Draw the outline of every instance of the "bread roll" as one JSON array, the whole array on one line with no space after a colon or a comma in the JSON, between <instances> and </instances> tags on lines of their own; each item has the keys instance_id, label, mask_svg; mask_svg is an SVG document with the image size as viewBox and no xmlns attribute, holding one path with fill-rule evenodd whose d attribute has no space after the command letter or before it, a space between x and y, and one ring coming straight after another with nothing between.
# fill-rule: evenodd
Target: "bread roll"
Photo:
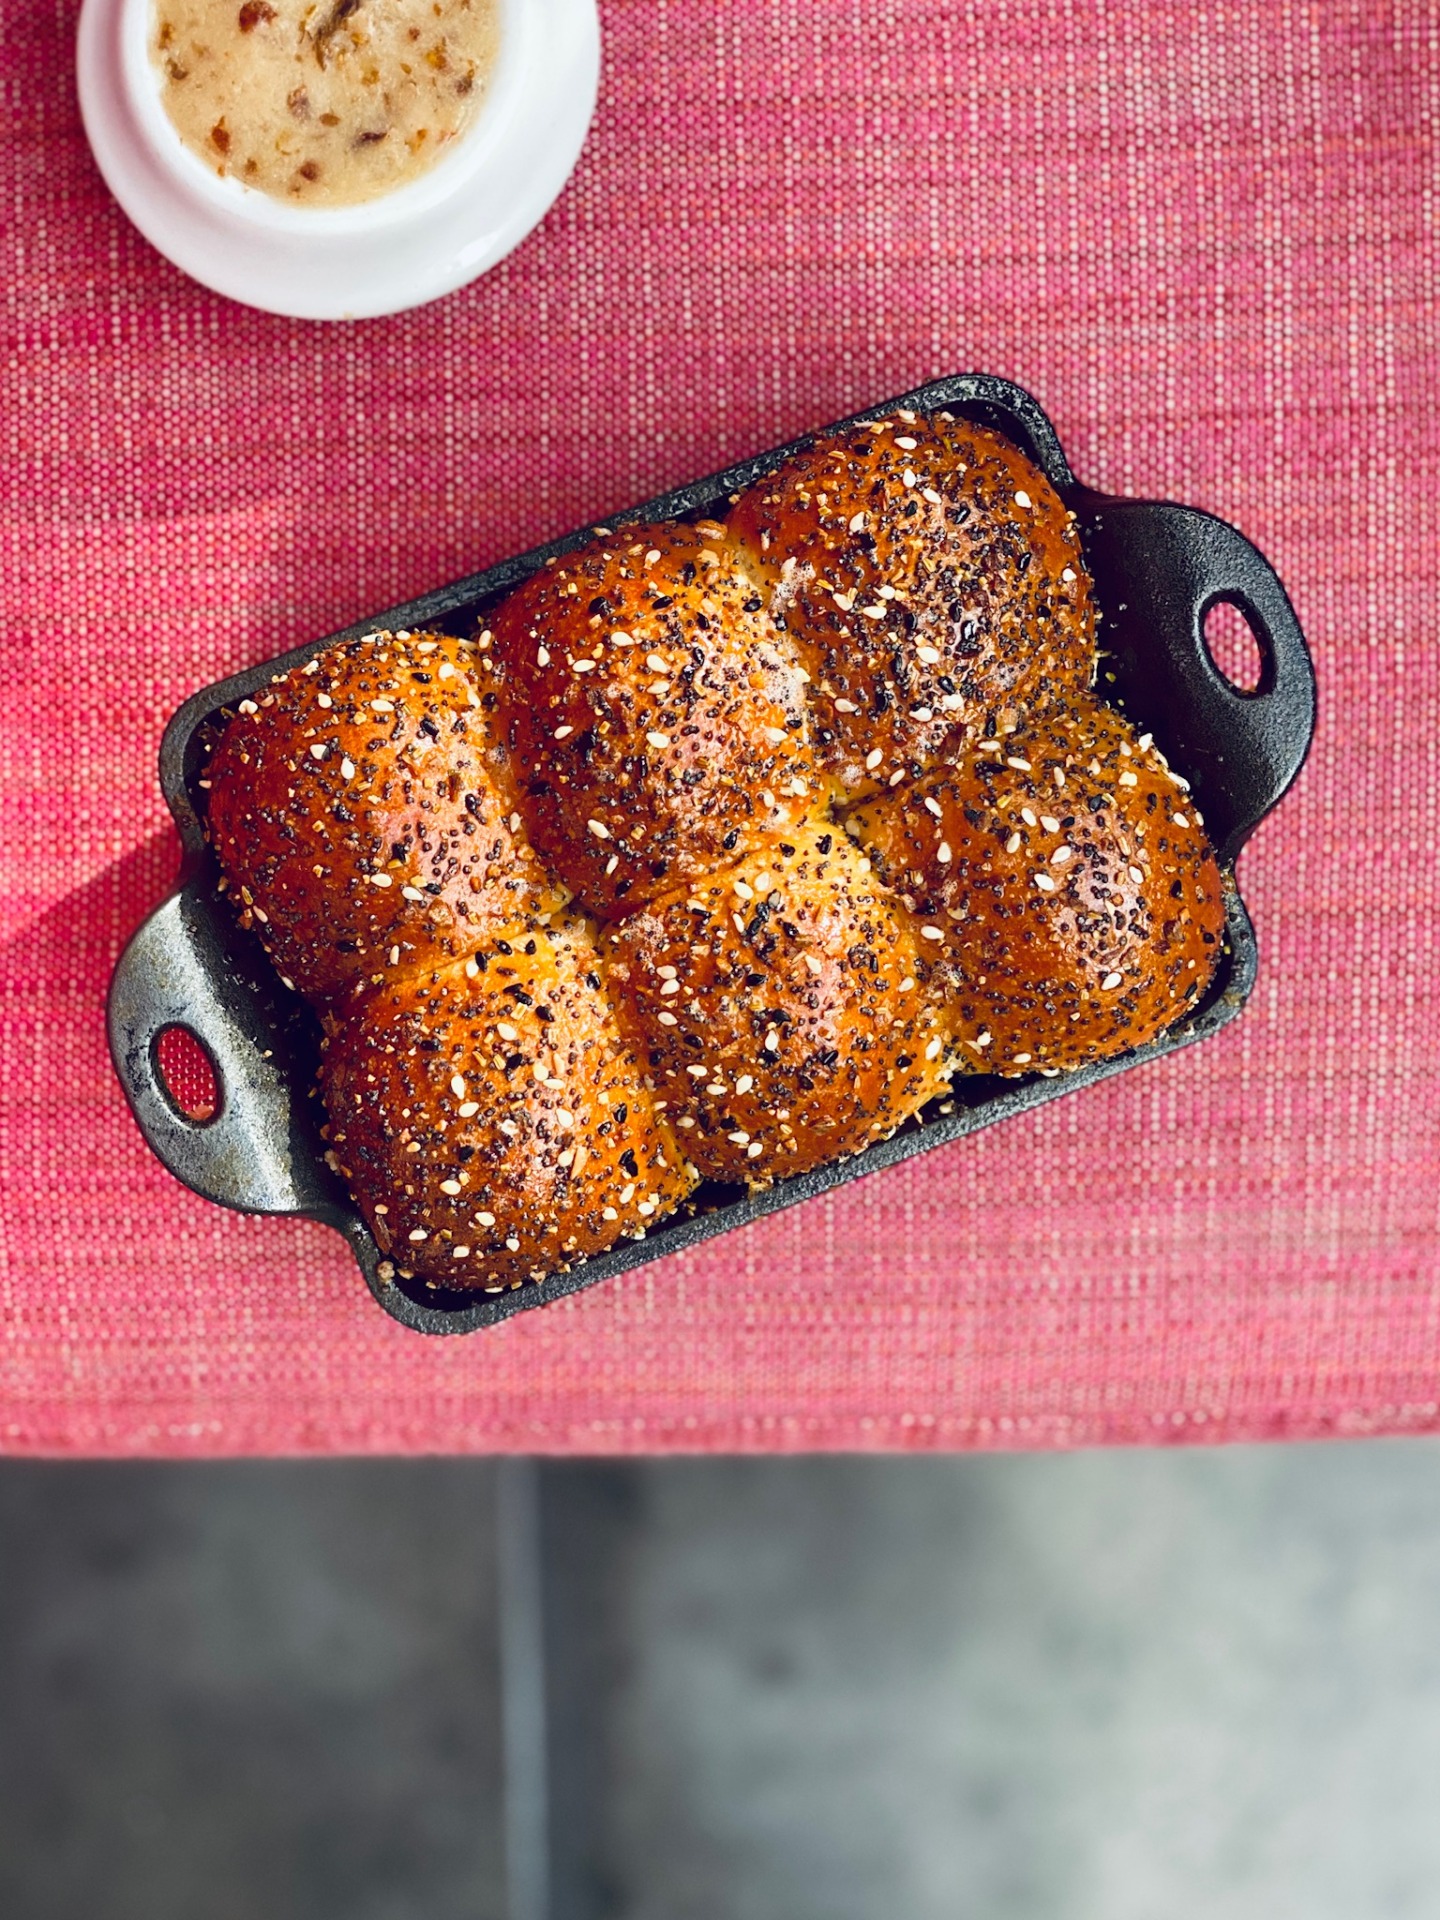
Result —
<instances>
[{"instance_id":1,"label":"bread roll","mask_svg":"<svg viewBox=\"0 0 1440 1920\"><path fill-rule=\"evenodd\" d=\"M537 929L522 940L488 939L467 959L412 971L377 989L326 1048L321 1072L332 1150L378 1242L400 1268L450 1286L498 1291L543 1276L658 1222L695 1184L609 1006L587 930L573 922L555 932Z\"/></svg>"},{"instance_id":2,"label":"bread roll","mask_svg":"<svg viewBox=\"0 0 1440 1920\"><path fill-rule=\"evenodd\" d=\"M534 841L586 908L616 918L792 825L817 803L817 774L809 744L803 676L769 620L753 582L740 570L720 526L704 524L622 528L533 575L493 614L493 651L506 670L504 710Z\"/></svg>"},{"instance_id":3,"label":"bread roll","mask_svg":"<svg viewBox=\"0 0 1440 1920\"><path fill-rule=\"evenodd\" d=\"M1181 1015L1209 983L1221 951L1225 911L1221 879L1193 802L1150 742L1113 709L1086 702L989 741L922 779L911 793L884 796L854 810L848 823L893 889L948 934L938 948L954 1036L973 1069L1010 1075L1075 1067L1149 1041Z\"/></svg>"},{"instance_id":4,"label":"bread roll","mask_svg":"<svg viewBox=\"0 0 1440 1920\"><path fill-rule=\"evenodd\" d=\"M765 844L741 864L662 897L601 937L613 992L693 1164L708 1177L760 1186L832 1161L888 1134L942 1088L948 1041L925 989L930 962L914 929L878 882L869 862L838 827L806 826L790 841Z\"/></svg>"},{"instance_id":5,"label":"bread roll","mask_svg":"<svg viewBox=\"0 0 1440 1920\"><path fill-rule=\"evenodd\" d=\"M521 925L565 898L536 859L523 834L516 784L494 724L493 669L470 643L439 635L381 633L336 647L276 680L231 719L207 766L209 836L226 879L283 977L301 993L322 1001L432 955L462 956L497 922Z\"/></svg>"},{"instance_id":6,"label":"bread roll","mask_svg":"<svg viewBox=\"0 0 1440 1920\"><path fill-rule=\"evenodd\" d=\"M923 418L907 412L823 439L747 490L730 515L730 530L767 595L769 608L811 676L811 713L820 759L853 797L864 797L925 771L957 733L986 731L999 712L1045 691L1072 694L1091 683L1094 655L1095 610L1074 520L1041 470L997 434L943 414Z\"/></svg>"}]
</instances>

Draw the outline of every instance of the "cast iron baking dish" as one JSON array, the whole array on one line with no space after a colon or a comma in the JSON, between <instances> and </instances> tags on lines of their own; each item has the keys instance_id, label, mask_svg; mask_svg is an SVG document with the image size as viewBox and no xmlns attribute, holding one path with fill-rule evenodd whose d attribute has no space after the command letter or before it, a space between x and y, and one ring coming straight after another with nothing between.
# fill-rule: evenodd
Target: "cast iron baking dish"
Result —
<instances>
[{"instance_id":1,"label":"cast iron baking dish","mask_svg":"<svg viewBox=\"0 0 1440 1920\"><path fill-rule=\"evenodd\" d=\"M196 785L202 766L202 732L271 681L335 643L379 628L473 632L480 614L533 569L589 539L589 528L249 669L193 696L170 721L159 754L162 786L185 847L181 886L141 927L117 965L107 1010L113 1059L141 1132L165 1165L198 1195L246 1212L307 1215L344 1234L378 1303L400 1323L425 1333L469 1333L603 1280L1206 1037L1240 1013L1256 978L1256 938L1233 879L1237 853L1296 777L1310 743L1315 717L1315 676L1302 634L1278 576L1251 544L1221 520L1185 506L1102 496L1077 484L1039 403L1011 383L970 374L936 382L836 425L886 417L902 406L922 413L944 408L997 430L1032 456L1077 515L1101 613L1101 691L1155 738L1173 766L1191 782L1227 878L1227 942L1216 976L1203 1000L1160 1038L1127 1054L1056 1078L969 1077L894 1136L853 1157L755 1193L711 1185L700 1190L692 1209L568 1272L496 1297L448 1291L396 1275L325 1160L315 1076L317 1032L308 1009L283 987L257 944L234 924L204 838ZM171 1027L193 1034L213 1062L219 1095L214 1116L202 1124L186 1116L166 1086L158 1061L159 1038ZM696 515L747 486L805 442L773 450L610 519L656 520ZM1249 624L1263 660L1258 686L1240 693L1213 664L1202 633L1209 610L1230 602Z\"/></svg>"}]
</instances>

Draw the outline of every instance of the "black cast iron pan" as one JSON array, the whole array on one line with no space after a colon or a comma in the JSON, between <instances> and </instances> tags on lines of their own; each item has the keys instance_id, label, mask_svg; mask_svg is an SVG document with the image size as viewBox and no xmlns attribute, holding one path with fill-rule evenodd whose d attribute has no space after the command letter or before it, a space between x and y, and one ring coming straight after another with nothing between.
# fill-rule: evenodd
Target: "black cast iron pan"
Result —
<instances>
[{"instance_id":1,"label":"black cast iron pan","mask_svg":"<svg viewBox=\"0 0 1440 1920\"><path fill-rule=\"evenodd\" d=\"M1076 483L1045 413L1029 395L1001 379L969 374L936 382L853 419L944 408L992 427L1029 452L1077 514L1101 612L1101 691L1153 735L1173 766L1190 780L1227 876L1227 943L1216 977L1200 1003L1162 1037L1125 1055L1060 1077L969 1078L894 1136L854 1157L755 1194L716 1186L701 1189L694 1211L667 1219L642 1242L628 1241L574 1270L496 1297L446 1291L396 1275L325 1161L314 1082L316 1031L308 1011L283 987L256 943L238 928L217 887L197 804L202 728L271 680L339 641L382 627L473 632L480 613L536 567L590 538L589 528L247 670L196 695L170 721L160 751L161 784L185 845L181 887L141 927L118 963L109 999L110 1042L117 1070L142 1134L167 1167L198 1195L247 1212L305 1214L344 1234L377 1301L400 1323L426 1333L467 1333L575 1291L1208 1036L1240 1012L1256 978L1256 938L1232 877L1237 852L1298 774L1314 731L1315 681L1309 653L1282 584L1263 556L1227 523L1185 506L1102 496ZM215 1116L202 1124L187 1117L170 1093L156 1059L160 1035L175 1027L194 1035L211 1059L220 1091ZM612 518L656 520L714 510L796 449L786 445ZM1263 660L1258 686L1242 694L1212 662L1202 631L1210 608L1227 601L1242 613Z\"/></svg>"}]
</instances>

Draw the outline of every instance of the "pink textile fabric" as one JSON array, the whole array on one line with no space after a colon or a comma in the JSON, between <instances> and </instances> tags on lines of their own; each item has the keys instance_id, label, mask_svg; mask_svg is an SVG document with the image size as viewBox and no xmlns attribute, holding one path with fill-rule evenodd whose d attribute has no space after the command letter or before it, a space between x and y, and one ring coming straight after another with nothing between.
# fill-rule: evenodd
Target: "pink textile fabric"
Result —
<instances>
[{"instance_id":1,"label":"pink textile fabric","mask_svg":"<svg viewBox=\"0 0 1440 1920\"><path fill-rule=\"evenodd\" d=\"M418 313L354 325L295 324L230 305L183 279L129 228L89 161L73 96L71 0L3 0L4 375L0 588L6 667L0 718L0 1449L67 1454L996 1447L1411 1431L1440 1427L1440 1094L1437 1090L1440 650L1437 646L1436 19L1428 0L898 0L860 8L794 0L605 0L601 109L575 178L538 232L486 279ZM486 1334L429 1343L392 1325L369 1300L339 1239L317 1225L230 1215L189 1196L142 1146L110 1071L101 1022L107 978L126 936L173 885L177 849L153 771L162 722L188 692L233 669L927 378L969 368L1012 376L1040 396L1082 477L1105 489L1189 500L1237 522L1278 565L1317 655L1323 722L1308 772L1240 865L1262 946L1262 981L1247 1015L1212 1042Z\"/></svg>"}]
</instances>

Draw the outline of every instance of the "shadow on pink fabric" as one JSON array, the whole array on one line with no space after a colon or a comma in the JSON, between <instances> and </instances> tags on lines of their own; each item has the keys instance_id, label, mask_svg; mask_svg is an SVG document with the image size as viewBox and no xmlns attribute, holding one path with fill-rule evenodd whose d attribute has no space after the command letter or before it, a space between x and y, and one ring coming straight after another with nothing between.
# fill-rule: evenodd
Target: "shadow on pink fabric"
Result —
<instances>
[{"instance_id":1,"label":"shadow on pink fabric","mask_svg":"<svg viewBox=\"0 0 1440 1920\"><path fill-rule=\"evenodd\" d=\"M1436 647L1435 140L1440 79L1429 4L1389 4L894 4L845 25L834 8L623 0L606 5L601 112L577 174L544 225L489 278L421 312L344 327L291 323L229 305L182 279L129 228L89 162L72 94L72 8L3 0L5 247L0 582L5 650L0 843L0 1449L59 1454L1023 1447L1425 1430L1440 1426L1439 651ZM1237 523L1280 568L1317 657L1323 722L1307 773L1240 865L1262 946L1261 985L1245 1017L1210 1043L471 1340L426 1343L377 1312L338 1239L314 1225L230 1216L187 1195L143 1148L109 1069L101 1018L108 973L127 935L171 885L176 850L153 770L162 722L187 693L229 670L931 377L969 367L1011 376L1040 396L1086 482L1201 505Z\"/></svg>"}]
</instances>

